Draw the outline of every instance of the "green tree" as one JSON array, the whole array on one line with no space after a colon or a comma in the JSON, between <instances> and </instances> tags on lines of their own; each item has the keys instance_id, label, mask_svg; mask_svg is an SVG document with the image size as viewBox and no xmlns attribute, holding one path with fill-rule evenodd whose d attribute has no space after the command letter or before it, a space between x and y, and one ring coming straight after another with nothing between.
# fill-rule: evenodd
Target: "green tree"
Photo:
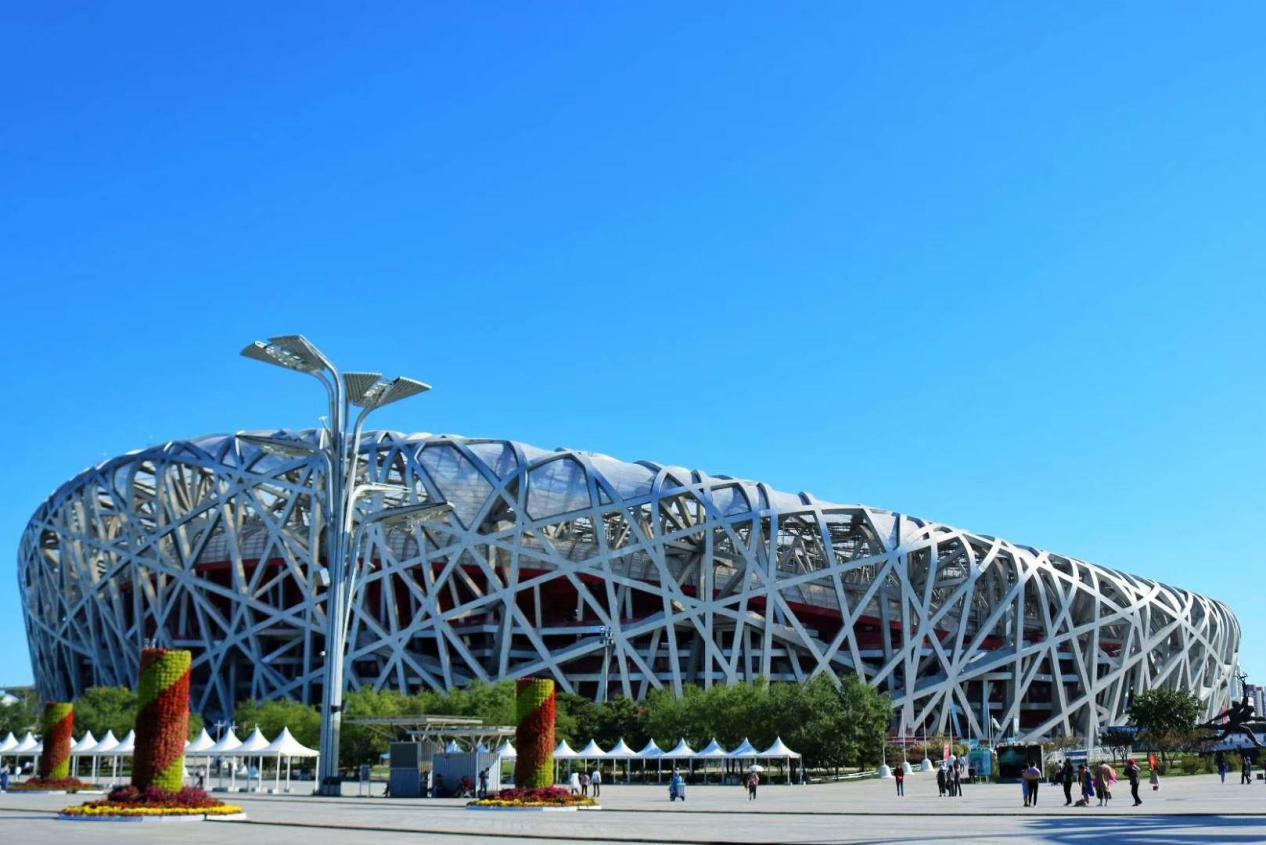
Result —
<instances>
[{"instance_id":1,"label":"green tree","mask_svg":"<svg viewBox=\"0 0 1266 845\"><path fill-rule=\"evenodd\" d=\"M291 700L270 700L266 701L246 701L238 704L234 716L239 737L244 738L257 727L271 741L287 726L296 740L312 748L318 748L320 736L320 717L317 708Z\"/></svg>"},{"instance_id":2,"label":"green tree","mask_svg":"<svg viewBox=\"0 0 1266 845\"><path fill-rule=\"evenodd\" d=\"M126 687L93 687L86 690L75 702L75 730L78 735L90 730L98 740L111 730L119 740L135 728L137 709L137 693ZM201 732L204 724L200 715L191 712L189 719L189 739L193 738Z\"/></svg>"},{"instance_id":3,"label":"green tree","mask_svg":"<svg viewBox=\"0 0 1266 845\"><path fill-rule=\"evenodd\" d=\"M41 702L38 693L32 688L23 688L8 691L14 700L0 704L0 737L11 732L20 737L27 732L36 730L39 720Z\"/></svg>"},{"instance_id":4,"label":"green tree","mask_svg":"<svg viewBox=\"0 0 1266 845\"><path fill-rule=\"evenodd\" d=\"M1164 761L1170 751L1180 750L1193 742L1201 707L1199 700L1195 696L1180 690L1158 688L1147 691L1135 696L1129 710L1130 721L1139 727L1142 741L1159 750Z\"/></svg>"},{"instance_id":5,"label":"green tree","mask_svg":"<svg viewBox=\"0 0 1266 845\"><path fill-rule=\"evenodd\" d=\"M357 718L389 718L426 712L414 709L415 699L397 692L388 690L376 691L366 687L348 693L344 700L344 721L340 735L340 760L347 765L376 764L387 750L389 742L398 735L398 731L390 727L352 724L350 720Z\"/></svg>"}]
</instances>

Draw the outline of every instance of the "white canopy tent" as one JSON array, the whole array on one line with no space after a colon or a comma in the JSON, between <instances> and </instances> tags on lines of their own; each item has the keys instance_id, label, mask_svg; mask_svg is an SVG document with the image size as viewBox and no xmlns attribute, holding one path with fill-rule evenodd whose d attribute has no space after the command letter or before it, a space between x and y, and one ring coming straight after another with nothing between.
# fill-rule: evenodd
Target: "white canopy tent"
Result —
<instances>
[{"instance_id":1,"label":"white canopy tent","mask_svg":"<svg viewBox=\"0 0 1266 845\"><path fill-rule=\"evenodd\" d=\"M637 757L637 753L630 748L621 737L616 744L611 750L607 752L607 758L613 760L613 773L614 771L614 761L624 760L626 765L626 784L631 778L631 761Z\"/></svg>"},{"instance_id":2,"label":"white canopy tent","mask_svg":"<svg viewBox=\"0 0 1266 845\"><path fill-rule=\"evenodd\" d=\"M566 740L562 740L556 748L553 755L555 762L555 782L558 781L560 761L568 761L569 763L577 758L577 752L569 746Z\"/></svg>"},{"instance_id":3,"label":"white canopy tent","mask_svg":"<svg viewBox=\"0 0 1266 845\"><path fill-rule=\"evenodd\" d=\"M290 792L291 764L293 758L319 758L319 752L303 745L294 738L286 726L282 731L263 751L263 756L276 756L277 766L274 791L280 791L280 771L282 757L286 762L286 782L285 791Z\"/></svg>"},{"instance_id":4,"label":"white canopy tent","mask_svg":"<svg viewBox=\"0 0 1266 845\"><path fill-rule=\"evenodd\" d=\"M517 759L517 752L516 750L509 740L505 740L498 748L496 752L499 758L506 759Z\"/></svg>"},{"instance_id":5,"label":"white canopy tent","mask_svg":"<svg viewBox=\"0 0 1266 845\"><path fill-rule=\"evenodd\" d=\"M263 753L270 743L257 725L251 735L230 753L234 756L244 757L248 768L247 783L247 789L250 790L250 776L249 771L251 757L259 757L259 771L260 781L254 789L258 790L262 784Z\"/></svg>"},{"instance_id":6,"label":"white canopy tent","mask_svg":"<svg viewBox=\"0 0 1266 845\"><path fill-rule=\"evenodd\" d=\"M600 746L598 746L595 740L591 739L587 745L580 751L576 753L576 758L585 760L600 759L606 758L607 754Z\"/></svg>"},{"instance_id":7,"label":"white canopy tent","mask_svg":"<svg viewBox=\"0 0 1266 845\"><path fill-rule=\"evenodd\" d=\"M647 764L650 760L655 760L657 765L657 783L660 779L663 754L664 753L652 737L641 750L637 752L637 758L642 761L643 780L645 783Z\"/></svg>"},{"instance_id":8,"label":"white canopy tent","mask_svg":"<svg viewBox=\"0 0 1266 845\"><path fill-rule=\"evenodd\" d=\"M802 756L785 745L779 736L769 748L759 754L760 757L768 759L785 760L787 767L787 783L791 784L791 761L800 759Z\"/></svg>"},{"instance_id":9,"label":"white canopy tent","mask_svg":"<svg viewBox=\"0 0 1266 845\"><path fill-rule=\"evenodd\" d=\"M0 765L3 765L3 757L11 753L13 749L17 747L18 741L12 732L9 732L3 740L0 740Z\"/></svg>"},{"instance_id":10,"label":"white canopy tent","mask_svg":"<svg viewBox=\"0 0 1266 845\"><path fill-rule=\"evenodd\" d=\"M90 730L83 735L79 741L73 743L70 750L71 758L71 777L77 777L78 758L84 756L91 756L93 749L97 746L98 742Z\"/></svg>"},{"instance_id":11,"label":"white canopy tent","mask_svg":"<svg viewBox=\"0 0 1266 845\"><path fill-rule=\"evenodd\" d=\"M121 740L119 746L116 748L114 753L119 756L133 756L135 748L135 730L130 730L126 736Z\"/></svg>"},{"instance_id":12,"label":"white canopy tent","mask_svg":"<svg viewBox=\"0 0 1266 845\"><path fill-rule=\"evenodd\" d=\"M111 780L112 784L117 778L117 769L118 757L113 754L120 744L112 730L108 730L106 735L94 748L92 754L92 781L96 783L98 763L102 757L110 756L112 760L112 769Z\"/></svg>"},{"instance_id":13,"label":"white canopy tent","mask_svg":"<svg viewBox=\"0 0 1266 845\"><path fill-rule=\"evenodd\" d=\"M703 762L703 782L707 784L707 765L708 761L721 761L722 777L724 774L724 763L729 757L728 753L717 741L714 737L705 748L698 752L696 757Z\"/></svg>"},{"instance_id":14,"label":"white canopy tent","mask_svg":"<svg viewBox=\"0 0 1266 845\"><path fill-rule=\"evenodd\" d=\"M216 744L204 727L198 736L193 740L186 742L185 751L186 756L205 756L204 765L206 778L210 777L210 753Z\"/></svg>"},{"instance_id":15,"label":"white canopy tent","mask_svg":"<svg viewBox=\"0 0 1266 845\"><path fill-rule=\"evenodd\" d=\"M241 740L236 736L234 730L230 727L209 751L211 757L219 757L232 756L242 744ZM235 789L236 763L231 761L231 779L230 790ZM219 773L219 788L223 790L223 761L221 761Z\"/></svg>"}]
</instances>

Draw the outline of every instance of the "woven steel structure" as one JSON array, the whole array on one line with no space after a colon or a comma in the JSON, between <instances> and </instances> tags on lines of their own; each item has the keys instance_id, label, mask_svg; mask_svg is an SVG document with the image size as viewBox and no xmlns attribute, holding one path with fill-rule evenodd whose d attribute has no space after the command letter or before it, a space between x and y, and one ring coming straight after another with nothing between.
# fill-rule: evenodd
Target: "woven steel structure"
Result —
<instances>
[{"instance_id":1,"label":"woven steel structure","mask_svg":"<svg viewBox=\"0 0 1266 845\"><path fill-rule=\"evenodd\" d=\"M454 509L447 522L422 526L368 526L358 557L364 572L354 604L347 670L352 687L449 687L480 679L553 677L563 690L640 697L653 688L732 683L744 679L802 680L818 672L852 673L892 693L899 731L991 735L993 723L1029 735L1090 735L1122 720L1130 692L1162 686L1190 689L1213 717L1228 703L1241 632L1227 606L1200 595L1074 559L882 510L781 493L762 484L578 451L546 451L510 441L374 432L360 442L367 478L409 487L417 501L446 500ZM36 681L45 698L68 700L90 685L132 683L143 642L193 651L193 709L207 715L226 715L240 699L283 697L319 701L326 626L318 460L265 453L233 436L215 436L132 452L86 471L59 489L36 511L20 543L19 578ZM314 432L278 433L314 442Z\"/></svg>"}]
</instances>

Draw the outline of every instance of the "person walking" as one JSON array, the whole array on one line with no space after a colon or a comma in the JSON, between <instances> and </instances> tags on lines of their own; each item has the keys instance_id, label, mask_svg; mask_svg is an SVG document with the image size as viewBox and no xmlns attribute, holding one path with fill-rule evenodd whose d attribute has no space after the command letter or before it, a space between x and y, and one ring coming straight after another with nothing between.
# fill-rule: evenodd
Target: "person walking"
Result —
<instances>
[{"instance_id":1,"label":"person walking","mask_svg":"<svg viewBox=\"0 0 1266 845\"><path fill-rule=\"evenodd\" d=\"M593 791L593 797L600 797L600 792L602 781L601 771L600 767L595 767L595 768L591 775L590 780Z\"/></svg>"},{"instance_id":2,"label":"person walking","mask_svg":"<svg viewBox=\"0 0 1266 845\"><path fill-rule=\"evenodd\" d=\"M1242 773L1241 784L1252 784L1252 764L1250 759L1246 754L1242 759Z\"/></svg>"},{"instance_id":3,"label":"person walking","mask_svg":"<svg viewBox=\"0 0 1266 845\"><path fill-rule=\"evenodd\" d=\"M1027 806L1036 806L1038 797L1039 787L1042 775L1035 763L1031 762L1023 774L1023 778L1029 786Z\"/></svg>"},{"instance_id":4,"label":"person walking","mask_svg":"<svg viewBox=\"0 0 1266 845\"><path fill-rule=\"evenodd\" d=\"M1094 797L1093 780L1090 772L1086 764L1080 764L1078 772L1078 777L1079 787L1082 797L1077 806L1089 806L1090 799Z\"/></svg>"},{"instance_id":5,"label":"person walking","mask_svg":"<svg viewBox=\"0 0 1266 845\"><path fill-rule=\"evenodd\" d=\"M904 797L904 786L905 774L903 766L898 766L894 772L894 779L896 786L897 797Z\"/></svg>"},{"instance_id":6,"label":"person walking","mask_svg":"<svg viewBox=\"0 0 1266 845\"><path fill-rule=\"evenodd\" d=\"M1133 758L1128 758L1126 762L1125 773L1129 782L1131 794L1134 800L1134 806L1138 806L1142 803L1139 793L1139 784L1141 772L1140 768L1136 763Z\"/></svg>"},{"instance_id":7,"label":"person walking","mask_svg":"<svg viewBox=\"0 0 1266 845\"><path fill-rule=\"evenodd\" d=\"M580 796L581 782L578 773L573 771L570 774L568 781L569 789L572 795Z\"/></svg>"},{"instance_id":8,"label":"person walking","mask_svg":"<svg viewBox=\"0 0 1266 845\"><path fill-rule=\"evenodd\" d=\"M955 797L962 797L962 781L964 772L965 762L961 757L953 771L953 793Z\"/></svg>"},{"instance_id":9,"label":"person walking","mask_svg":"<svg viewBox=\"0 0 1266 845\"><path fill-rule=\"evenodd\" d=\"M760 781L758 773L754 771L750 771L746 779L746 783L749 794L749 800L755 800L757 796L757 791Z\"/></svg>"},{"instance_id":10,"label":"person walking","mask_svg":"<svg viewBox=\"0 0 1266 845\"><path fill-rule=\"evenodd\" d=\"M1072 789L1074 778L1074 770L1071 761L1065 759L1060 771L1059 778L1061 784L1066 798L1066 806L1073 804Z\"/></svg>"},{"instance_id":11,"label":"person walking","mask_svg":"<svg viewBox=\"0 0 1266 845\"><path fill-rule=\"evenodd\" d=\"M581 793L582 797L587 797L588 795L590 784L590 775L586 772L581 772L580 779Z\"/></svg>"},{"instance_id":12,"label":"person walking","mask_svg":"<svg viewBox=\"0 0 1266 845\"><path fill-rule=\"evenodd\" d=\"M1115 778L1109 765L1105 762L1100 765L1096 770L1095 783L1095 789L1099 797L1099 807L1107 806L1111 798L1111 792L1110 790L1112 782Z\"/></svg>"},{"instance_id":13,"label":"person walking","mask_svg":"<svg viewBox=\"0 0 1266 845\"><path fill-rule=\"evenodd\" d=\"M479 774L479 797L484 798L488 797L489 768L485 767Z\"/></svg>"},{"instance_id":14,"label":"person walking","mask_svg":"<svg viewBox=\"0 0 1266 845\"><path fill-rule=\"evenodd\" d=\"M939 797L946 797L947 789L947 774L944 762L937 768L937 782L939 794Z\"/></svg>"},{"instance_id":15,"label":"person walking","mask_svg":"<svg viewBox=\"0 0 1266 845\"><path fill-rule=\"evenodd\" d=\"M1229 770L1229 766L1224 757L1219 760L1217 768L1220 778L1222 784L1225 784L1226 776ZM1155 767L1151 770L1155 773Z\"/></svg>"}]
</instances>

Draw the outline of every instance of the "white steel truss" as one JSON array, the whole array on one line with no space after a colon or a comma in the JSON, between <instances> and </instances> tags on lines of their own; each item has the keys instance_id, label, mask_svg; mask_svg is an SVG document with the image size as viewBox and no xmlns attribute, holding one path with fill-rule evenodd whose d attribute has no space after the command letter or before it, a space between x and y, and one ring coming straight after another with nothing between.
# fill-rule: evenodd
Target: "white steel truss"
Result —
<instances>
[{"instance_id":1,"label":"white steel truss","mask_svg":"<svg viewBox=\"0 0 1266 845\"><path fill-rule=\"evenodd\" d=\"M893 695L899 731L989 736L995 723L1025 735L1090 735L1122 720L1130 694L1160 686L1190 689L1211 718L1228 704L1241 633L1229 608L1204 596L1062 556L875 508L836 505L747 481L574 450L548 452L511 441L375 432L361 441L367 478L410 488L417 500L447 500L454 509L449 522L423 526L369 526L359 559L363 572L352 613L347 669L352 687L446 688L474 681L547 674L568 691L641 697L651 689L853 673ZM19 576L36 683L49 700L68 700L90 685L132 684L143 641L194 651L194 709L209 715L228 714L240 699L283 697L319 701L326 625L320 499L322 468L314 459L265 453L231 435L170 443L109 460L66 483L35 513L20 543Z\"/></svg>"}]
</instances>

